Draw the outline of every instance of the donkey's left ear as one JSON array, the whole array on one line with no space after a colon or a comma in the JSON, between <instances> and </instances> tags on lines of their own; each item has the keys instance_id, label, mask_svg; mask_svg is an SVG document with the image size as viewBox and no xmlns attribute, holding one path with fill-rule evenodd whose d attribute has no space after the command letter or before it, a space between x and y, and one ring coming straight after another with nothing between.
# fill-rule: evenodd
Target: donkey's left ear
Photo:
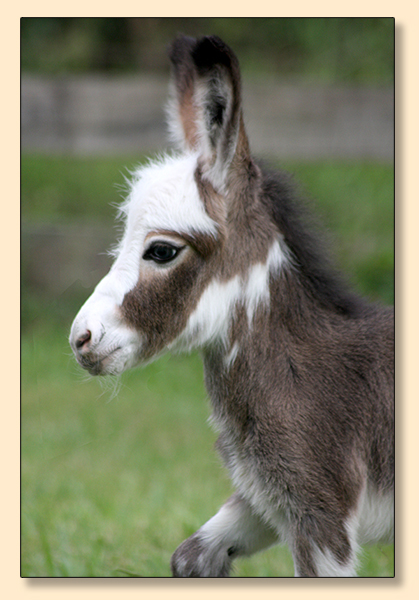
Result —
<instances>
[{"instance_id":1,"label":"donkey's left ear","mask_svg":"<svg viewBox=\"0 0 419 600\"><path fill-rule=\"evenodd\" d=\"M204 174L216 188L223 189L227 183L230 170L234 162L250 159L248 144L242 118L240 73L238 60L230 48L215 35L196 40L184 36L175 40L170 50L174 76L174 89L168 111L170 131L174 142L182 148L195 150L199 153Z\"/></svg>"}]
</instances>

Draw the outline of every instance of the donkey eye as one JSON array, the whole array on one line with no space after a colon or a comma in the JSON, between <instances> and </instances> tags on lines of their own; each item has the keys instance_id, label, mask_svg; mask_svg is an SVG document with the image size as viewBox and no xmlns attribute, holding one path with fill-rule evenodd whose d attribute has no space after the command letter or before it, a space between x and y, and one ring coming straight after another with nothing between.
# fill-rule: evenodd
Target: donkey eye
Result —
<instances>
[{"instance_id":1,"label":"donkey eye","mask_svg":"<svg viewBox=\"0 0 419 600\"><path fill-rule=\"evenodd\" d=\"M182 248L177 247L167 243L157 242L151 245L146 251L143 256L143 260L152 260L158 263L166 263L171 261L178 255Z\"/></svg>"}]
</instances>

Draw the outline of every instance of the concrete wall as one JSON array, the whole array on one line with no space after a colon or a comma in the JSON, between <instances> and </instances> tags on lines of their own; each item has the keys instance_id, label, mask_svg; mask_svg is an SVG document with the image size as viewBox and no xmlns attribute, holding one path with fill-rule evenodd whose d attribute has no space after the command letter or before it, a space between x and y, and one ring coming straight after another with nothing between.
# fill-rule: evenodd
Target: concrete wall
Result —
<instances>
[{"instance_id":1,"label":"concrete wall","mask_svg":"<svg viewBox=\"0 0 419 600\"><path fill-rule=\"evenodd\" d=\"M31 151L109 154L135 152L149 153L166 147L166 138L163 107L167 97L167 80L150 76L101 78L96 77L41 78L22 76L22 149ZM287 85L272 81L258 82L244 81L244 113L252 148L256 154L271 155L281 158L313 159L320 158L370 158L384 160L393 160L393 90L389 88L337 88Z\"/></svg>"}]
</instances>

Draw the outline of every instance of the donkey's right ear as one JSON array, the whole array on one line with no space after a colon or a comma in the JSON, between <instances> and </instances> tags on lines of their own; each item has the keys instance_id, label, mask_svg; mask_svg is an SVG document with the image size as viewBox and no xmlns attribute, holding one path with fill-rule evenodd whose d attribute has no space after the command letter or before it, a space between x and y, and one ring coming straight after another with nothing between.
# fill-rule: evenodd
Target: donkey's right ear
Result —
<instances>
[{"instance_id":1,"label":"donkey's right ear","mask_svg":"<svg viewBox=\"0 0 419 600\"><path fill-rule=\"evenodd\" d=\"M208 36L197 40L186 37L177 38L171 46L170 57L173 67L173 83L172 96L168 107L169 129L173 140L180 149L196 150L200 156L204 172L216 187L222 187L226 182L230 166L239 146L242 154L248 150L247 139L242 121L241 110L241 86L238 60L230 48L216 36Z\"/></svg>"}]
</instances>

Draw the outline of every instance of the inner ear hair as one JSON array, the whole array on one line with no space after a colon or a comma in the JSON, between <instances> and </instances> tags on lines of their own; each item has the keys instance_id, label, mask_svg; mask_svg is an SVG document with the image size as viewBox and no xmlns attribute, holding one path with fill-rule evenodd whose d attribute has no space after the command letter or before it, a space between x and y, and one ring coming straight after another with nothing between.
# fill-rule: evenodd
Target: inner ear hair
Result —
<instances>
[{"instance_id":1,"label":"inner ear hair","mask_svg":"<svg viewBox=\"0 0 419 600\"><path fill-rule=\"evenodd\" d=\"M225 74L221 73L219 68L215 67L212 72L202 79L197 92L197 98L202 110L202 116L205 135L208 139L212 151L216 149L218 141L231 114L232 94L231 86Z\"/></svg>"},{"instance_id":2,"label":"inner ear hair","mask_svg":"<svg viewBox=\"0 0 419 600\"><path fill-rule=\"evenodd\" d=\"M206 125L212 146L214 147L216 143L217 132L221 129L229 117L234 117L235 109L238 108L240 96L240 76L238 60L234 54L226 44L216 36L209 36L197 41L191 52L192 58L198 74L205 89L205 94L202 99Z\"/></svg>"}]
</instances>

